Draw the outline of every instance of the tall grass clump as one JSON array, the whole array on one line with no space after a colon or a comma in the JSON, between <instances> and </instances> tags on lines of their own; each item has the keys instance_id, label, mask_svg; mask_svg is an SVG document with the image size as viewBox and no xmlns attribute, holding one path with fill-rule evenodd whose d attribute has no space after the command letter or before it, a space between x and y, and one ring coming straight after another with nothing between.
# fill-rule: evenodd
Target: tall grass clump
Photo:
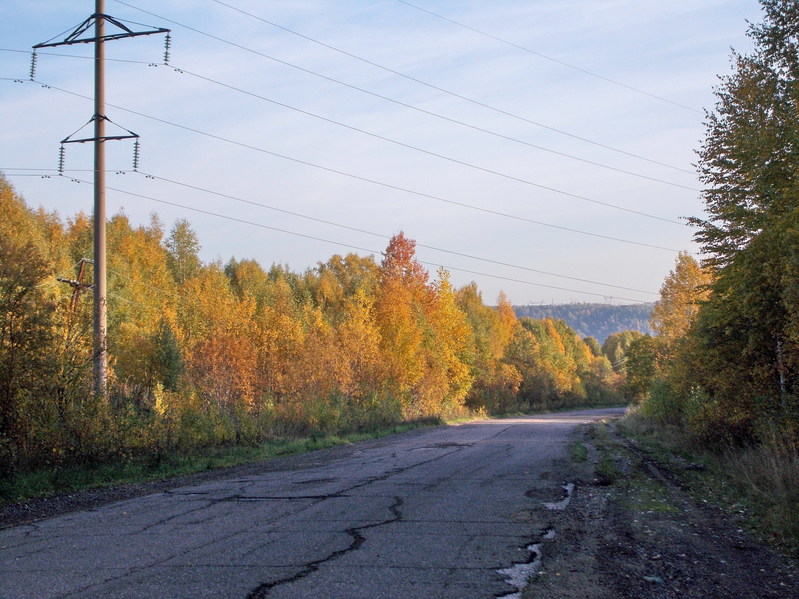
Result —
<instances>
[{"instance_id":1,"label":"tall grass clump","mask_svg":"<svg viewBox=\"0 0 799 599\"><path fill-rule=\"evenodd\" d=\"M730 451L726 454L726 461L730 466L730 473L738 487L745 493L753 497L756 514L767 534L792 551L799 551L799 442L774 427L769 427L763 434L762 442L757 445Z\"/></svg>"}]
</instances>

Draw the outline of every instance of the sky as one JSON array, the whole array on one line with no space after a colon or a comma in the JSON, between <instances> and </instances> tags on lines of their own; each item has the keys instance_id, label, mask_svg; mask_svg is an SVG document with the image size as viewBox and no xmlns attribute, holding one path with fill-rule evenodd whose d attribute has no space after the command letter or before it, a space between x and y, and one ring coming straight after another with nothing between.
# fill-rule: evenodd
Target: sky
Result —
<instances>
[{"instance_id":1,"label":"sky","mask_svg":"<svg viewBox=\"0 0 799 599\"><path fill-rule=\"evenodd\" d=\"M348 251L379 258L391 236L401 231L417 242L417 256L433 275L443 265L457 288L474 280L490 305L502 289L514 304L593 302L624 304L654 301L679 252L699 252L685 217L702 215L701 186L693 166L704 135L705 109L713 109L718 76L730 73L730 51L751 52L746 23L762 19L757 0L311 0L106 0L104 11L135 31L171 28L170 65L163 65L164 35L150 35L106 43L106 98L109 135L136 133L141 141L138 169L133 173L133 141L107 142L107 214L125 213L134 225L147 225L155 212L167 231L177 219L188 219L200 239L202 260L256 259L264 267L279 263L298 273ZM41 50L30 82L31 46L61 40L95 11L92 0L7 2L0 25L0 170L30 206L58 212L64 219L92 209L92 144L65 144L63 177L58 174L59 141L91 137L93 84L92 46L83 44Z\"/></svg>"}]
</instances>

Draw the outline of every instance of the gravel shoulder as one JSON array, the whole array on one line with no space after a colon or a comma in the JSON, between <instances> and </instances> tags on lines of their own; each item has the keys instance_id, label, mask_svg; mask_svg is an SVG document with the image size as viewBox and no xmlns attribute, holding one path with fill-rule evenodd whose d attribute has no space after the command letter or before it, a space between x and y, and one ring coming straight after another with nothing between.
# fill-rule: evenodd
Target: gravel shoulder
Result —
<instances>
[{"instance_id":1,"label":"gravel shoulder","mask_svg":"<svg viewBox=\"0 0 799 599\"><path fill-rule=\"evenodd\" d=\"M570 505L553 522L554 537L542 544L540 566L522 595L526 599L608 599L612 598L751 599L799 597L799 571L794 563L763 544L744 531L739 523L712 503L712 499L695 498L679 483L679 476L654 461L650 456L618 435L611 423L597 436L597 427L584 427L576 436L575 443L588 450L584 460L571 460L571 476L576 484Z\"/></svg>"}]
</instances>

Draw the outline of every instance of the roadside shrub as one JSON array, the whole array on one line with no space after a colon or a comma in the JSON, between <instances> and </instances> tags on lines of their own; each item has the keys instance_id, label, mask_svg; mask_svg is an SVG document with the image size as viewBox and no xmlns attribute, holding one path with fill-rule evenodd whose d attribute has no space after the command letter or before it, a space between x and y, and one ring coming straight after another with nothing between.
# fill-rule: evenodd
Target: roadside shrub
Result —
<instances>
[{"instance_id":1,"label":"roadside shrub","mask_svg":"<svg viewBox=\"0 0 799 599\"><path fill-rule=\"evenodd\" d=\"M751 411L742 405L729 405L710 395L703 389L696 387L689 392L684 405L684 415L683 424L685 429L700 445L712 449L720 450L727 446L743 447L756 443L755 430L755 421Z\"/></svg>"},{"instance_id":2,"label":"roadside shrub","mask_svg":"<svg viewBox=\"0 0 799 599\"><path fill-rule=\"evenodd\" d=\"M639 413L644 418L662 424L666 424L678 426L682 423L683 417L683 404L678 394L674 388L669 382L662 379L656 379L651 386L649 394L642 402Z\"/></svg>"}]
</instances>

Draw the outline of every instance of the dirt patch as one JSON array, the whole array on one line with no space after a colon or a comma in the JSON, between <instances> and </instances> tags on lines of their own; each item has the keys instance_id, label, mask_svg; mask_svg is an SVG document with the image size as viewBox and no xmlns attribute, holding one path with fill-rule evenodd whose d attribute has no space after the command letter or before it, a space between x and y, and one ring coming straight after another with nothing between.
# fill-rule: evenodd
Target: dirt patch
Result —
<instances>
[{"instance_id":1,"label":"dirt patch","mask_svg":"<svg viewBox=\"0 0 799 599\"><path fill-rule=\"evenodd\" d=\"M540 568L523 594L525 599L609 599L613 598L660 599L753 599L799 597L799 572L795 564L746 533L732 517L713 505L712 499L693 498L672 473L660 467L643 452L627 443L609 426L599 439L590 427L582 431L577 441L589 449L589 460L572 462L573 478L576 482L570 505L553 523L555 535L543 544Z\"/></svg>"}]
</instances>

